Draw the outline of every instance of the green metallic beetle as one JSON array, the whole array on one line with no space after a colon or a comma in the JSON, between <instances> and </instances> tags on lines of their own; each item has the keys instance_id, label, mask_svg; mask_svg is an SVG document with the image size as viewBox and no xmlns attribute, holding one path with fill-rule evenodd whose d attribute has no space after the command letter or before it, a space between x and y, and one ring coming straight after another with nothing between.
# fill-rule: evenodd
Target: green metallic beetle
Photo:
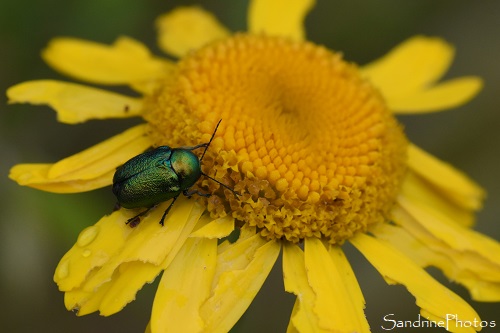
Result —
<instances>
[{"instance_id":1,"label":"green metallic beetle","mask_svg":"<svg viewBox=\"0 0 500 333\"><path fill-rule=\"evenodd\" d=\"M142 208L147 209L127 221L130 226L134 227L140 222L140 218L162 202L173 199L163 215L159 223L163 226L164 220L174 203L181 193L188 197L194 194L207 197L211 195L189 190L198 180L203 175L238 195L233 189L209 176L201 171L201 162L216 133L221 120L219 120L209 142L192 147L171 148L167 146L161 146L136 156L131 159L117 169L113 178L113 186L112 190L118 201L118 205L127 209ZM204 147L205 149L200 159L191 151Z\"/></svg>"}]
</instances>

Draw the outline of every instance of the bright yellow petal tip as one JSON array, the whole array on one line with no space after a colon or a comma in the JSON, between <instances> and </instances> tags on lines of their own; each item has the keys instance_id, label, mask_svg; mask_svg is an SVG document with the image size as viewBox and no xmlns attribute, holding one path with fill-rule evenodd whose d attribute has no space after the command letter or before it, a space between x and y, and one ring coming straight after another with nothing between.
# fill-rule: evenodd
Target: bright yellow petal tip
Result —
<instances>
[{"instance_id":1,"label":"bright yellow petal tip","mask_svg":"<svg viewBox=\"0 0 500 333\"><path fill-rule=\"evenodd\" d=\"M229 31L219 23L213 15L199 7L179 7L172 11L159 17L156 23L159 35L158 39L158 43L165 52L173 55L179 57L186 55L190 51L195 50L210 42L229 36Z\"/></svg>"},{"instance_id":2,"label":"bright yellow petal tip","mask_svg":"<svg viewBox=\"0 0 500 333\"><path fill-rule=\"evenodd\" d=\"M267 35L285 36L295 40L303 40L305 37L304 20L306 15L315 4L315 0L254 0L250 2L248 14L248 31L257 35L263 33Z\"/></svg>"},{"instance_id":3,"label":"bright yellow petal tip","mask_svg":"<svg viewBox=\"0 0 500 333\"><path fill-rule=\"evenodd\" d=\"M447 81L443 83L437 83L449 67L454 55L454 50L448 43L441 39L421 36L416 36L402 43L382 58L363 67L362 72L383 94L390 108L397 113L418 113L439 111L459 106L467 102L475 96L482 88L482 80L477 77L464 77Z\"/></svg>"}]
</instances>

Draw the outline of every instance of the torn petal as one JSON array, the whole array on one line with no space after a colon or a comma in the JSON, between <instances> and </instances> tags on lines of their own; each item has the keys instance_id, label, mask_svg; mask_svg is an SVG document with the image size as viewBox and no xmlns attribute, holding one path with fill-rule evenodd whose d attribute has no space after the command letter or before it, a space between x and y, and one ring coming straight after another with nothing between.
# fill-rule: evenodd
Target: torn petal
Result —
<instances>
[{"instance_id":1,"label":"torn petal","mask_svg":"<svg viewBox=\"0 0 500 333\"><path fill-rule=\"evenodd\" d=\"M330 247L329 254L321 241L316 238L306 238L305 243L305 266L307 273L307 279L316 296L315 304L313 310L317 314L319 321L319 327L331 331L337 330L343 332L371 332L363 310L365 306L364 299L356 279L348 262L339 247Z\"/></svg>"},{"instance_id":2,"label":"torn petal","mask_svg":"<svg viewBox=\"0 0 500 333\"><path fill-rule=\"evenodd\" d=\"M287 332L291 332L314 333L320 330L318 317L314 310L316 299L316 295L308 282L306 269L305 268L304 253L297 245L290 243L285 243L283 246L283 274L285 289L287 292L295 294L297 298L291 315L289 327Z\"/></svg>"}]
</instances>

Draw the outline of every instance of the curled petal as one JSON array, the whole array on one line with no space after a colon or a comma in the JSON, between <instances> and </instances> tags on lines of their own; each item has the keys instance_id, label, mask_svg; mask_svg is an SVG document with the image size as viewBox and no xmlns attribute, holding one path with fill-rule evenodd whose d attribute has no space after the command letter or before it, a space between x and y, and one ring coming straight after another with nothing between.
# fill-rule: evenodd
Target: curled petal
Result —
<instances>
[{"instance_id":1,"label":"curled petal","mask_svg":"<svg viewBox=\"0 0 500 333\"><path fill-rule=\"evenodd\" d=\"M72 124L80 123L92 119L123 118L137 116L141 114L142 108L142 100L138 98L134 98L107 91L77 84L51 80L35 80L21 83L8 89L7 94L10 103L20 103L43 104L49 105L57 112L58 120L63 123Z\"/></svg>"},{"instance_id":2,"label":"curled petal","mask_svg":"<svg viewBox=\"0 0 500 333\"><path fill-rule=\"evenodd\" d=\"M264 33L270 35L286 36L296 40L303 40L305 37L304 20L306 15L315 4L315 0L251 0L248 12L248 30L253 33Z\"/></svg>"},{"instance_id":3,"label":"curled petal","mask_svg":"<svg viewBox=\"0 0 500 333\"><path fill-rule=\"evenodd\" d=\"M88 191L105 186L110 185L116 168L132 157L142 152L152 145L146 133L149 125L139 125L79 153L64 159L54 164L20 164L13 167L10 172L9 177L22 185L57 193L68 193Z\"/></svg>"},{"instance_id":4,"label":"curled petal","mask_svg":"<svg viewBox=\"0 0 500 333\"><path fill-rule=\"evenodd\" d=\"M211 13L206 11L199 7L194 6L192 7L180 7L170 12L159 17L156 22L159 34L158 42L163 51L169 54L179 57L186 55L189 51L197 49L210 42L229 36L229 32Z\"/></svg>"}]
</instances>

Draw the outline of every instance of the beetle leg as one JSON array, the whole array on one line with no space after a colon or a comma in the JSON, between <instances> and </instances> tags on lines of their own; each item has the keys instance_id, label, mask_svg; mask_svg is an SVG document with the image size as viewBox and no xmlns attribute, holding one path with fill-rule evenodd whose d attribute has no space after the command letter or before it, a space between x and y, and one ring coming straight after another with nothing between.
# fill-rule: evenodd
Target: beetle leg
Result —
<instances>
[{"instance_id":1,"label":"beetle leg","mask_svg":"<svg viewBox=\"0 0 500 333\"><path fill-rule=\"evenodd\" d=\"M146 214L152 209L156 207L158 205L153 205L155 206L150 207L133 217L127 220L126 224L129 224L131 228L132 228L136 227L139 223L140 221L140 217L141 217Z\"/></svg>"},{"instance_id":2,"label":"beetle leg","mask_svg":"<svg viewBox=\"0 0 500 333\"><path fill-rule=\"evenodd\" d=\"M113 208L113 212L114 212L120 209L121 207L120 203L118 202L116 202Z\"/></svg>"},{"instance_id":3,"label":"beetle leg","mask_svg":"<svg viewBox=\"0 0 500 333\"><path fill-rule=\"evenodd\" d=\"M196 190L191 191L185 190L184 189L183 193L186 197L190 198L193 194L196 194L200 196L206 197L210 197L212 195L209 193L203 193Z\"/></svg>"},{"instance_id":4,"label":"beetle leg","mask_svg":"<svg viewBox=\"0 0 500 333\"><path fill-rule=\"evenodd\" d=\"M166 217L166 216L172 207L176 200L177 200L178 196L177 196L175 197L174 197L172 201L168 207L165 211L159 223L162 226L164 226L164 221Z\"/></svg>"}]
</instances>

